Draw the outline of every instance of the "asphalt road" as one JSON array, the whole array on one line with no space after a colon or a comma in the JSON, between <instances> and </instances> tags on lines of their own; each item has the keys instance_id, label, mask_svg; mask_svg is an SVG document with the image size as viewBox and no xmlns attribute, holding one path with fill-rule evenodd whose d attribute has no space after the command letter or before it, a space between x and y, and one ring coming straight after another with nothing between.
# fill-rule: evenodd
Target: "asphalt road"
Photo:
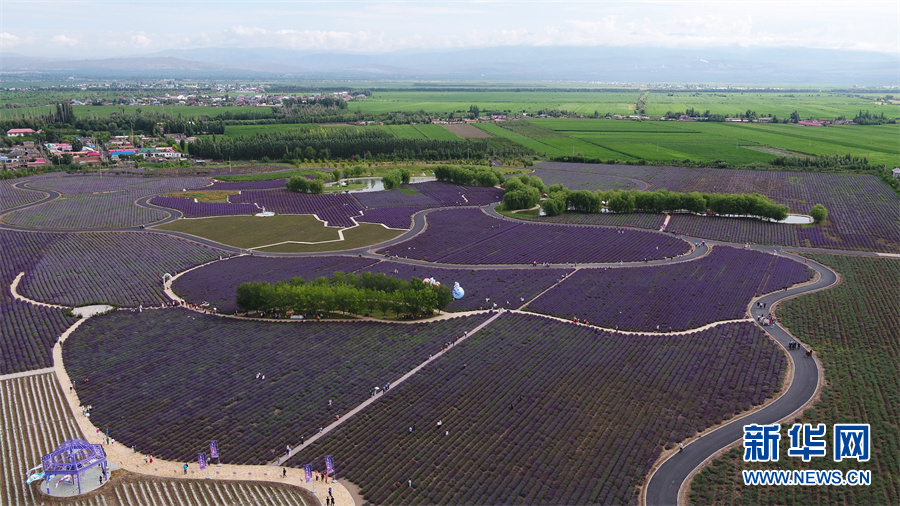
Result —
<instances>
[{"instance_id":1,"label":"asphalt road","mask_svg":"<svg viewBox=\"0 0 900 506\"><path fill-rule=\"evenodd\" d=\"M774 402L761 410L736 419L687 445L683 451L674 454L660 466L650 478L647 486L646 505L677 505L679 490L693 470L716 452L742 438L744 424L770 424L783 420L805 404L814 395L820 372L814 359L806 356L804 349L788 350L788 344L792 337L777 323L774 327L763 327L767 332L784 347L794 364L794 379L784 394ZM837 275L827 267L810 260L807 264L822 276L815 283L769 294L757 300L766 304L766 309L752 308L754 317L768 312L774 303L791 296L814 291L833 286L837 281ZM800 257L792 257L800 262L804 260Z\"/></svg>"}]
</instances>

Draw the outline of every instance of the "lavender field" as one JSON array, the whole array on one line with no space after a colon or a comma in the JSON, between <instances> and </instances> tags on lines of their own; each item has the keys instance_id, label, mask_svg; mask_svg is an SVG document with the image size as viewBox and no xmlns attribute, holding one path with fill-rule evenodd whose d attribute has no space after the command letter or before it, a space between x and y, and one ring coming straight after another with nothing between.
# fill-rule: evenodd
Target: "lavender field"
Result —
<instances>
[{"instance_id":1,"label":"lavender field","mask_svg":"<svg viewBox=\"0 0 900 506\"><path fill-rule=\"evenodd\" d=\"M549 217L543 217L531 219L533 221L548 223L580 225L591 225L640 228L654 230L659 230L665 221L666 214L644 213L628 213L624 214L606 213L589 213L567 212L561 215ZM530 218L521 218L527 220Z\"/></svg>"},{"instance_id":2,"label":"lavender field","mask_svg":"<svg viewBox=\"0 0 900 506\"><path fill-rule=\"evenodd\" d=\"M241 256L210 264L187 273L174 280L173 291L188 302L195 303L206 301L221 312L234 312L237 308L235 301L237 287L244 282L264 281L272 283L298 276L310 281L318 277L331 276L335 271L352 272L374 264L377 260L347 256L280 258L252 256Z\"/></svg>"},{"instance_id":3,"label":"lavender field","mask_svg":"<svg viewBox=\"0 0 900 506\"><path fill-rule=\"evenodd\" d=\"M812 279L813 271L803 264L781 256L717 245L703 258L689 262L666 265L612 269L580 269L563 282L539 297L528 306L527 310L570 319L576 317L602 327L633 331L678 331L696 328L717 321L743 318L753 297L785 288Z\"/></svg>"},{"instance_id":4,"label":"lavender field","mask_svg":"<svg viewBox=\"0 0 900 506\"><path fill-rule=\"evenodd\" d=\"M286 190L257 190L243 191L239 194L229 196L229 202L233 203L254 204L267 210L281 214L314 214L321 220L327 222L327 226L338 227L349 227L354 226L353 218L359 216L363 208L355 198L349 194L336 193L328 194L310 194L296 193Z\"/></svg>"},{"instance_id":5,"label":"lavender field","mask_svg":"<svg viewBox=\"0 0 900 506\"><path fill-rule=\"evenodd\" d=\"M383 261L359 270L363 272L381 273L404 280L432 278L451 288L455 282L459 282L466 295L461 299L452 301L446 311L466 311L490 308L495 302L499 307L517 308L554 284L563 276L572 272L572 269L560 269L527 267L520 269L452 269L416 266L387 261Z\"/></svg>"},{"instance_id":6,"label":"lavender field","mask_svg":"<svg viewBox=\"0 0 900 506\"><path fill-rule=\"evenodd\" d=\"M359 485L366 501L375 504L620 504L637 502L638 489L662 449L764 401L778 391L785 369L785 356L760 329L750 324L729 324L682 336L622 335L559 322L538 316L506 314L429 366L331 434L301 451L289 464L297 467L312 462L320 471L324 454L335 456L336 473Z\"/></svg>"},{"instance_id":7,"label":"lavender field","mask_svg":"<svg viewBox=\"0 0 900 506\"><path fill-rule=\"evenodd\" d=\"M378 251L389 255L452 264L513 264L587 262L603 263L624 261L629 262L674 257L690 252L690 243L661 234L633 230L524 223L517 223L490 217L478 209L459 209L431 212L427 218L428 226L425 232L405 242Z\"/></svg>"},{"instance_id":8,"label":"lavender field","mask_svg":"<svg viewBox=\"0 0 900 506\"><path fill-rule=\"evenodd\" d=\"M159 305L167 300L162 291L161 276L167 272L172 274L217 258L224 253L183 239L147 232L36 233L0 230L0 244L4 253L3 258L4 272L9 283L21 270L27 273L19 285L19 293L36 301L71 306L103 303L133 307L140 305Z\"/></svg>"},{"instance_id":9,"label":"lavender field","mask_svg":"<svg viewBox=\"0 0 900 506\"><path fill-rule=\"evenodd\" d=\"M427 208L419 207L383 207L381 208L371 208L363 211L363 215L355 218L357 222L376 223L382 224L390 228L401 229L409 229L412 225L412 215Z\"/></svg>"},{"instance_id":10,"label":"lavender field","mask_svg":"<svg viewBox=\"0 0 900 506\"><path fill-rule=\"evenodd\" d=\"M683 192L759 193L767 196L777 203L788 205L794 213L807 213L814 204L821 203L829 210L828 220L824 226L797 229L797 243L783 243L790 246L797 246L900 253L900 237L897 233L897 224L900 220L900 197L875 176L866 175L685 168L618 165L574 164L552 162L544 162L535 167L565 178L567 172L590 173L602 176L615 175L635 178L648 182L651 190L662 189ZM548 184L555 182L552 178L543 180ZM724 233L715 229L716 234Z\"/></svg>"},{"instance_id":11,"label":"lavender field","mask_svg":"<svg viewBox=\"0 0 900 506\"><path fill-rule=\"evenodd\" d=\"M95 195L83 194L67 196L33 207L11 213L3 217L3 221L11 225L40 229L102 229L132 227L144 224L150 224L167 218L170 214L162 210L140 207L135 204L135 200L141 196L125 192Z\"/></svg>"},{"instance_id":12,"label":"lavender field","mask_svg":"<svg viewBox=\"0 0 900 506\"><path fill-rule=\"evenodd\" d=\"M712 216L698 216L690 214L673 214L665 230L689 236L738 243L766 244L779 245L800 245L800 234L809 234L800 225L772 223L752 218L728 218Z\"/></svg>"},{"instance_id":13,"label":"lavender field","mask_svg":"<svg viewBox=\"0 0 900 506\"><path fill-rule=\"evenodd\" d=\"M35 188L54 190L64 195L101 194L112 192L127 192L134 195L143 196L204 187L210 184L209 179L200 177L175 177L155 178L135 177L125 176L105 177L93 175L86 176L82 175L74 176L56 174L52 177L28 178L28 185Z\"/></svg>"},{"instance_id":14,"label":"lavender field","mask_svg":"<svg viewBox=\"0 0 900 506\"><path fill-rule=\"evenodd\" d=\"M590 191L605 190L617 190L638 189L639 184L623 176L602 175L590 172L580 172L576 170L549 170L540 168L536 168L531 175L539 177L546 185L561 184L571 190L586 190Z\"/></svg>"},{"instance_id":15,"label":"lavender field","mask_svg":"<svg viewBox=\"0 0 900 506\"><path fill-rule=\"evenodd\" d=\"M198 218L220 216L243 215L252 215L260 212L263 210L254 204L236 204L213 202L198 202L194 199L177 197L167 197L157 196L150 200L151 205L152 204L177 210L182 213L184 218Z\"/></svg>"},{"instance_id":16,"label":"lavender field","mask_svg":"<svg viewBox=\"0 0 900 506\"><path fill-rule=\"evenodd\" d=\"M462 317L428 324L394 324L371 322L255 322L205 315L177 308L114 313L89 319L67 340L63 352L67 372L79 385L80 400L93 405L91 423L110 429L110 435L127 446L135 445L138 451L171 460L188 461L212 439L218 440L222 463L262 464L275 458L287 444L298 445L300 436L309 436L367 398L372 387L391 382L438 350L443 343L484 321L485 316Z\"/></svg>"},{"instance_id":17,"label":"lavender field","mask_svg":"<svg viewBox=\"0 0 900 506\"><path fill-rule=\"evenodd\" d=\"M38 201L47 196L43 193L38 191L22 190L13 187L11 184L19 181L13 180L11 181L0 181L0 211L1 211Z\"/></svg>"}]
</instances>

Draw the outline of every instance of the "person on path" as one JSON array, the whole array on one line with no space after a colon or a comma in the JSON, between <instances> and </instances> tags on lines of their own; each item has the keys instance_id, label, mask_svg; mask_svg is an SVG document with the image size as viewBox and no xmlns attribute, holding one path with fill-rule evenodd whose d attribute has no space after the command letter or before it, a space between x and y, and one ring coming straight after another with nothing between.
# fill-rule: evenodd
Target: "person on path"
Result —
<instances>
[{"instance_id":1,"label":"person on path","mask_svg":"<svg viewBox=\"0 0 900 506\"><path fill-rule=\"evenodd\" d=\"M183 474L186 475L189 467L187 463L186 462L183 466Z\"/></svg>"},{"instance_id":2,"label":"person on path","mask_svg":"<svg viewBox=\"0 0 900 506\"><path fill-rule=\"evenodd\" d=\"M286 468L283 468L283 473L282 477L285 478L286 478L286 472L287 474Z\"/></svg>"},{"instance_id":3,"label":"person on path","mask_svg":"<svg viewBox=\"0 0 900 506\"><path fill-rule=\"evenodd\" d=\"M679 453L683 451L684 447L683 443L681 443L680 446Z\"/></svg>"}]
</instances>

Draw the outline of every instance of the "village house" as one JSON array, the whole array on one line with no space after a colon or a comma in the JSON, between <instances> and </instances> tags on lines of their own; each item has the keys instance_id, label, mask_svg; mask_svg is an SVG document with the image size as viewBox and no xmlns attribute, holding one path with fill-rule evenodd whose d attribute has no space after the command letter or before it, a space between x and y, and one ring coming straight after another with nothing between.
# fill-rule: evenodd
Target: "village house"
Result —
<instances>
[{"instance_id":1,"label":"village house","mask_svg":"<svg viewBox=\"0 0 900 506\"><path fill-rule=\"evenodd\" d=\"M16 137L29 136L36 133L40 133L42 131L35 131L30 128L22 128L20 129L11 129L7 131L7 137Z\"/></svg>"}]
</instances>

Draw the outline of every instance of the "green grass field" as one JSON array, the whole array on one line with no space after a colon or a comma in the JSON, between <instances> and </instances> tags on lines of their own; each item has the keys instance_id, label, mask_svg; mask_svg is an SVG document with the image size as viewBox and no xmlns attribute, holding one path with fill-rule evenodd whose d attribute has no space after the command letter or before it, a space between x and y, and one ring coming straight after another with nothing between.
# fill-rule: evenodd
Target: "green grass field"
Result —
<instances>
[{"instance_id":1,"label":"green grass field","mask_svg":"<svg viewBox=\"0 0 900 506\"><path fill-rule=\"evenodd\" d=\"M764 115L775 115L780 118L787 118L795 110L804 118L833 119L842 115L851 120L861 110L879 114L883 111L887 117L900 117L900 105L876 105L873 95L852 95L847 93L777 92L679 92L651 91L646 101L646 113L652 116L661 116L669 112L682 112L691 107L701 113L709 109L714 114L735 115L748 109Z\"/></svg>"},{"instance_id":2,"label":"green grass field","mask_svg":"<svg viewBox=\"0 0 900 506\"><path fill-rule=\"evenodd\" d=\"M353 104L364 114L378 114L390 112L414 112L422 110L428 113L453 112L467 113L471 105L477 105L481 110L504 111L519 113L524 111L535 112L541 109L558 109L588 115L597 111L601 114L631 114L641 93L638 89L633 92L621 92L599 91L594 92L532 91L523 92L505 91L485 91L471 92L457 91L439 92L433 91L377 92L371 97Z\"/></svg>"},{"instance_id":3,"label":"green grass field","mask_svg":"<svg viewBox=\"0 0 900 506\"><path fill-rule=\"evenodd\" d=\"M212 240L223 244L246 249L254 249L258 248L262 251L283 252L326 251L351 249L385 241L399 235L402 231L390 230L379 225L365 224L347 229L341 229L334 227L325 227L323 223L310 215L277 215L272 217L234 216L192 219L181 219L155 228L181 232ZM289 241L295 242L267 248L262 247Z\"/></svg>"},{"instance_id":4,"label":"green grass field","mask_svg":"<svg viewBox=\"0 0 900 506\"><path fill-rule=\"evenodd\" d=\"M774 155L750 149L743 146L770 146L813 156L851 153L857 156L867 156L872 164L893 166L900 166L900 125L809 127L786 124L772 124L644 121L640 122L598 119L531 119L535 124L600 147L623 154L622 159L639 158L650 160L686 159L708 161L720 159L737 164L771 160Z\"/></svg>"}]
</instances>

